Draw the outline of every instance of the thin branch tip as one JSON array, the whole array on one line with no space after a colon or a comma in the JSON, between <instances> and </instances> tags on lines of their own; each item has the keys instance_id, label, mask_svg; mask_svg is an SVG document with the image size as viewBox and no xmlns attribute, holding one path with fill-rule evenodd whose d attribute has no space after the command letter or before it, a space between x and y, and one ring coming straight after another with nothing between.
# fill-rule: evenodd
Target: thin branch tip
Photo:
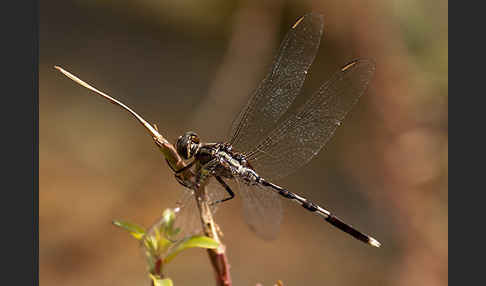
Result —
<instances>
[{"instance_id":1,"label":"thin branch tip","mask_svg":"<svg viewBox=\"0 0 486 286\"><path fill-rule=\"evenodd\" d=\"M117 105L124 110L128 112L134 117L135 117L138 122L147 130L154 140L157 139L156 142L159 142L164 145L169 142L153 127L144 119L134 111L126 105L120 101L99 90L85 82L76 76L58 66L53 66L58 70L67 77L75 82L80 85L88 89L104 98L113 104ZM171 156L175 156L175 151L169 150L167 152L168 155L170 153ZM160 146L167 150L167 146Z\"/></svg>"}]
</instances>

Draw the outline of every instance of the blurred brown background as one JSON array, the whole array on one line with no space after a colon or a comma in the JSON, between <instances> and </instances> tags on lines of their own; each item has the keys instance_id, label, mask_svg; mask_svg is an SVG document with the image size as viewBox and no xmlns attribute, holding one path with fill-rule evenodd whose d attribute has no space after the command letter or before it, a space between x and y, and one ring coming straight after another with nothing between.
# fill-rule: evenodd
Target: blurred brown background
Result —
<instances>
[{"instance_id":1,"label":"blurred brown background","mask_svg":"<svg viewBox=\"0 0 486 286\"><path fill-rule=\"evenodd\" d=\"M157 123L162 134L172 141L187 130L195 130L206 142L225 139L233 117L263 77L284 34L299 17L311 11L324 14L325 28L320 50L304 88L306 94L312 92L338 68L356 57L373 58L377 64L377 72L368 91L327 146L309 165L279 183L320 203L348 222L379 239L383 245L380 249L369 247L340 232L293 204L285 203L285 218L278 240L270 242L261 241L249 231L241 218L238 199L225 204L217 214L217 220L224 232L234 285L272 285L278 279L289 285L448 285L448 2L439 0L351 1L318 1L138 0L41 1L40 14L40 285L148 285L144 259L135 240L110 224L112 219L124 219L150 227L164 208L174 206L181 190L149 136L128 114L98 98L54 70L53 65L60 65L129 105L151 122ZM214 285L213 274L205 251L195 249L185 252L168 266L168 274L177 285Z\"/></svg>"}]
</instances>

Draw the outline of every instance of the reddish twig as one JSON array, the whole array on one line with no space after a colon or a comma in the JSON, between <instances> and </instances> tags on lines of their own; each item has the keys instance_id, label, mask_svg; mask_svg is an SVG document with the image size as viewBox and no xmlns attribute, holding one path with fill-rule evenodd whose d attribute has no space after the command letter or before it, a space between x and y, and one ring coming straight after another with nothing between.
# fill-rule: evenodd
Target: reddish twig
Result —
<instances>
[{"instance_id":1,"label":"reddish twig","mask_svg":"<svg viewBox=\"0 0 486 286\"><path fill-rule=\"evenodd\" d=\"M163 269L163 263L162 258L159 258L155 263L155 268L154 266L153 272L152 274L157 276L158 278L163 279L164 277L162 269ZM154 280L151 280L151 286L155 286L155 284Z\"/></svg>"}]
</instances>

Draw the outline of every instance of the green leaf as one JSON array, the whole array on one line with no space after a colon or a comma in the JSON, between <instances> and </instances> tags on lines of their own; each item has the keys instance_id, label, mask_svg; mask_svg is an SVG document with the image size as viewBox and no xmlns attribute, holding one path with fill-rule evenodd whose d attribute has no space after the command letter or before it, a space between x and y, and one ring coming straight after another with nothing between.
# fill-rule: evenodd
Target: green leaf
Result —
<instances>
[{"instance_id":1,"label":"green leaf","mask_svg":"<svg viewBox=\"0 0 486 286\"><path fill-rule=\"evenodd\" d=\"M158 242L157 246L158 246L157 250L157 254L160 255L165 252L168 248L170 248L173 243L173 242L169 240L162 236L160 236L158 240Z\"/></svg>"},{"instance_id":2,"label":"green leaf","mask_svg":"<svg viewBox=\"0 0 486 286\"><path fill-rule=\"evenodd\" d=\"M149 272L154 272L155 266L154 258L148 250L145 251L146 257L146 258L149 268Z\"/></svg>"},{"instance_id":3,"label":"green leaf","mask_svg":"<svg viewBox=\"0 0 486 286\"><path fill-rule=\"evenodd\" d=\"M164 224L170 229L172 228L175 220L175 214L173 210L169 208L165 210L164 211L162 216L163 218L163 224Z\"/></svg>"},{"instance_id":4,"label":"green leaf","mask_svg":"<svg viewBox=\"0 0 486 286\"><path fill-rule=\"evenodd\" d=\"M173 283L171 279L167 278L166 279L158 280L155 284L155 286L173 286Z\"/></svg>"},{"instance_id":5,"label":"green leaf","mask_svg":"<svg viewBox=\"0 0 486 286\"><path fill-rule=\"evenodd\" d=\"M167 209L163 211L162 220L160 226L160 230L164 235L166 238L170 239L174 236L175 230L174 231L175 216L175 212L171 209Z\"/></svg>"},{"instance_id":6,"label":"green leaf","mask_svg":"<svg viewBox=\"0 0 486 286\"><path fill-rule=\"evenodd\" d=\"M158 277L151 274L149 274L149 275L153 282L154 286L173 286L173 284L172 280L168 278L162 279Z\"/></svg>"},{"instance_id":7,"label":"green leaf","mask_svg":"<svg viewBox=\"0 0 486 286\"><path fill-rule=\"evenodd\" d=\"M163 236L160 233L158 229L154 229L154 231L145 236L144 237L142 241L145 249L147 251L147 255L149 255L153 258L157 259L158 258L166 252L173 244L173 242L167 239Z\"/></svg>"},{"instance_id":8,"label":"green leaf","mask_svg":"<svg viewBox=\"0 0 486 286\"><path fill-rule=\"evenodd\" d=\"M116 226L117 226L126 230L135 238L138 240L141 240L145 234L146 230L142 227L125 221L121 221L115 220L112 223Z\"/></svg>"},{"instance_id":9,"label":"green leaf","mask_svg":"<svg viewBox=\"0 0 486 286\"><path fill-rule=\"evenodd\" d=\"M198 247L201 248L213 249L218 247L219 243L211 238L206 236L196 235L194 236L188 237L180 241L178 241L170 251L164 260L164 263L168 263L176 256L182 251L186 249Z\"/></svg>"},{"instance_id":10,"label":"green leaf","mask_svg":"<svg viewBox=\"0 0 486 286\"><path fill-rule=\"evenodd\" d=\"M157 256L158 254L158 242L155 237L151 236L146 236L143 241L145 249L153 256Z\"/></svg>"}]
</instances>

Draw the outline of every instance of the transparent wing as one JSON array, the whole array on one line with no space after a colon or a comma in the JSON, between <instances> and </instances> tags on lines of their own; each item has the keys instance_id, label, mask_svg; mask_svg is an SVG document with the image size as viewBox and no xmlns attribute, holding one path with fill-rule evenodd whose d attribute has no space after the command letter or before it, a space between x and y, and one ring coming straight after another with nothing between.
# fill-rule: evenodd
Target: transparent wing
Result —
<instances>
[{"instance_id":1,"label":"transparent wing","mask_svg":"<svg viewBox=\"0 0 486 286\"><path fill-rule=\"evenodd\" d=\"M279 195L259 185L250 186L241 181L236 180L238 183L238 192L242 198L243 206L242 205L243 212L243 216L250 229L256 233L260 237L266 240L271 240L276 238L279 232L280 226L282 219L282 211L281 200Z\"/></svg>"},{"instance_id":2,"label":"transparent wing","mask_svg":"<svg viewBox=\"0 0 486 286\"><path fill-rule=\"evenodd\" d=\"M181 231L176 238L180 239L188 236L202 233L202 228L199 213L194 194L194 191L185 188L181 197L177 203L175 208L176 212L175 227L181 229Z\"/></svg>"},{"instance_id":3,"label":"transparent wing","mask_svg":"<svg viewBox=\"0 0 486 286\"><path fill-rule=\"evenodd\" d=\"M306 76L308 70L316 55L320 42L323 26L322 16L317 14L307 14L297 21L287 34L284 39L270 71L254 92L251 98L233 122L229 141L235 149L241 152L249 151L274 128L277 121L284 114L300 91Z\"/></svg>"},{"instance_id":4,"label":"transparent wing","mask_svg":"<svg viewBox=\"0 0 486 286\"><path fill-rule=\"evenodd\" d=\"M336 72L332 78L321 86L319 90L300 108L277 128L251 152L246 154L247 159L258 173L273 180L287 176L310 161L332 137L336 129L366 89L375 69L374 63L369 60L355 60Z\"/></svg>"},{"instance_id":5,"label":"transparent wing","mask_svg":"<svg viewBox=\"0 0 486 286\"><path fill-rule=\"evenodd\" d=\"M176 204L176 215L175 226L181 228L181 231L177 237L177 238L181 238L192 235L202 233L202 229L200 216L193 190L185 188L183 190L184 193ZM206 187L208 193L209 201L212 202L223 199L228 196L224 189L215 179L211 177ZM209 205L213 216L217 212L219 204Z\"/></svg>"},{"instance_id":6,"label":"transparent wing","mask_svg":"<svg viewBox=\"0 0 486 286\"><path fill-rule=\"evenodd\" d=\"M224 188L214 177L210 177L209 180L208 185L207 183L206 188L209 198L210 202L214 202L219 201L230 196L229 195L228 193ZM213 215L217 213L218 208L222 205L224 205L224 203L220 204L211 204L210 207L213 214Z\"/></svg>"}]
</instances>

